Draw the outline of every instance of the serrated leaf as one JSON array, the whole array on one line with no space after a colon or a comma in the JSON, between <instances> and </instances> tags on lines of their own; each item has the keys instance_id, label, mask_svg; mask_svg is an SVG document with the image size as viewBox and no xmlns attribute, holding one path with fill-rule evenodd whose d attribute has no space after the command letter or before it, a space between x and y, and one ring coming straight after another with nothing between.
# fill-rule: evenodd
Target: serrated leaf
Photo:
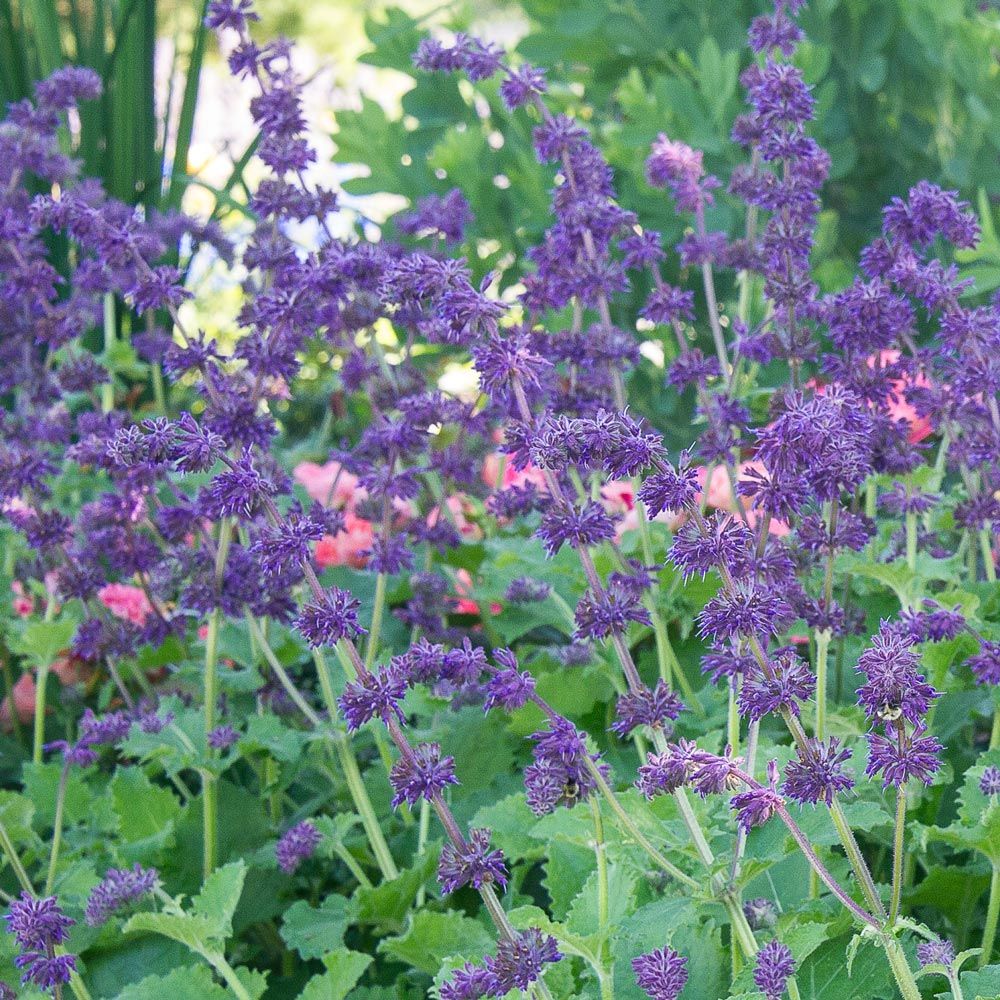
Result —
<instances>
[{"instance_id":1,"label":"serrated leaf","mask_svg":"<svg viewBox=\"0 0 1000 1000\"><path fill-rule=\"evenodd\" d=\"M436 974L444 957L456 954L481 955L491 949L495 943L493 937L480 922L453 911L439 912L420 910L414 914L408 927L404 934L381 941L378 947L378 951L432 975Z\"/></svg>"},{"instance_id":2,"label":"serrated leaf","mask_svg":"<svg viewBox=\"0 0 1000 1000\"><path fill-rule=\"evenodd\" d=\"M178 968L166 975L152 975L126 987L117 996L116 1000L190 1000L231 1000L231 995L221 986L216 983L210 970L201 964Z\"/></svg>"},{"instance_id":3,"label":"serrated leaf","mask_svg":"<svg viewBox=\"0 0 1000 1000\"><path fill-rule=\"evenodd\" d=\"M354 908L346 897L332 892L318 907L312 907L306 900L299 900L286 911L281 926L281 937L289 947L294 948L305 959L318 959L343 944L343 934L348 927Z\"/></svg>"},{"instance_id":4,"label":"serrated leaf","mask_svg":"<svg viewBox=\"0 0 1000 1000\"><path fill-rule=\"evenodd\" d=\"M370 956L344 948L340 948L323 957L323 961L328 971L311 978L300 995L298 1000L342 1000L352 990L373 960Z\"/></svg>"},{"instance_id":5,"label":"serrated leaf","mask_svg":"<svg viewBox=\"0 0 1000 1000\"><path fill-rule=\"evenodd\" d=\"M112 780L110 789L118 824L118 832L125 845L123 853L129 861L153 860L156 853L172 843L175 822L181 811L181 805L169 789L154 785L138 767L119 769Z\"/></svg>"},{"instance_id":6,"label":"serrated leaf","mask_svg":"<svg viewBox=\"0 0 1000 1000\"><path fill-rule=\"evenodd\" d=\"M0 821L12 841L17 845L33 839L32 822L35 810L32 801L26 797L12 791L2 790L0 794Z\"/></svg>"},{"instance_id":7,"label":"serrated leaf","mask_svg":"<svg viewBox=\"0 0 1000 1000\"><path fill-rule=\"evenodd\" d=\"M433 847L410 868L404 870L395 880L387 880L369 889L364 887L358 889L355 895L358 904L357 917L359 922L396 928L400 927L421 886L425 884L435 871L437 863L437 848Z\"/></svg>"},{"instance_id":8,"label":"serrated leaf","mask_svg":"<svg viewBox=\"0 0 1000 1000\"><path fill-rule=\"evenodd\" d=\"M241 860L216 869L205 882L202 890L192 901L191 912L194 916L205 919L212 929L211 936L222 941L232 935L232 919L242 893L247 871L246 863Z\"/></svg>"},{"instance_id":9,"label":"serrated leaf","mask_svg":"<svg viewBox=\"0 0 1000 1000\"><path fill-rule=\"evenodd\" d=\"M565 922L568 929L575 934L586 935L599 933L600 927L598 904L598 872L594 869L572 903ZM615 929L634 907L636 882L634 874L626 869L624 865L611 863L608 867L608 926Z\"/></svg>"},{"instance_id":10,"label":"serrated leaf","mask_svg":"<svg viewBox=\"0 0 1000 1000\"><path fill-rule=\"evenodd\" d=\"M40 621L34 620L26 623L10 637L10 648L20 655L27 657L36 664L51 664L56 658L69 644L76 630L77 622L69 617L61 617L51 621Z\"/></svg>"},{"instance_id":11,"label":"serrated leaf","mask_svg":"<svg viewBox=\"0 0 1000 1000\"><path fill-rule=\"evenodd\" d=\"M215 930L217 926L210 918L200 915L144 912L133 915L122 928L124 933L143 931L159 934L181 943L197 954L204 954L212 949L216 942Z\"/></svg>"}]
</instances>

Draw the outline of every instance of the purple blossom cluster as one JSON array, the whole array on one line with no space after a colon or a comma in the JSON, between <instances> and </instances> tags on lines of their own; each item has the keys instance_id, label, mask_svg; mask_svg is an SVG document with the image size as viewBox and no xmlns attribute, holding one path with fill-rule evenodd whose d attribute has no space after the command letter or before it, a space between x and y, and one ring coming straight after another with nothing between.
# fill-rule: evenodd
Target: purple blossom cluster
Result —
<instances>
[{"instance_id":1,"label":"purple blossom cluster","mask_svg":"<svg viewBox=\"0 0 1000 1000\"><path fill-rule=\"evenodd\" d=\"M706 172L703 154L664 133L649 151L646 180L665 191L692 225L671 250L617 200L612 169L581 122L548 106L545 72L460 33L450 44L426 38L414 56L422 71L462 72L474 84L499 76L499 95L510 112L529 117L538 164L552 176L549 224L526 254L531 269L499 294L492 278L474 285L471 268L454 254L477 222L462 191L431 194L394 219L383 240L333 236L337 193L319 186L291 47L250 35L247 0L212 0L206 22L230 41L228 66L252 86L258 157L268 172L249 199L257 223L238 252L217 227L179 216L148 216L111 198L78 173L57 135L66 112L99 94L99 79L85 70L61 70L12 108L0 134L0 391L15 401L0 412L0 505L29 553L18 569L81 614L71 651L114 686L117 705L99 717L88 707L76 722L76 740L59 740L66 768L99 763L99 748L163 731L172 718L139 708L126 678L144 669L134 658L169 642L204 653L205 795L242 744L214 685L220 621L292 628L316 663L324 704L302 692L276 654L258 699L298 713L324 738L374 729L394 750L391 808L438 816L445 838L436 872L443 894L471 887L497 925L496 953L456 969L439 989L442 1000L475 1000L542 985L545 968L563 958L544 929L513 930L496 893L505 893L513 871L481 827L462 830L450 803L461 774L446 739L426 739L415 721L430 697L488 712L535 713L525 742L524 800L536 817L586 802L629 822L597 738L545 702L531 659L494 642L489 614L455 585L449 560L467 537L524 524L549 559L566 561L585 583L561 628L563 667L596 661L615 679L616 705L602 725L641 759L636 787L648 799L672 794L694 843L705 842L707 887L728 911L734 940L776 923L770 900L739 901L734 887L748 834L778 816L825 885L862 922L879 931L889 917L874 887L865 895L868 910L837 884L789 811L800 806L831 810L839 821L839 797L856 787L852 747L826 732L827 660L867 631L849 583L837 576L845 557L878 559L887 579L905 577L895 621L885 621L856 660L862 678L853 711L868 724L866 777L897 788L901 842L908 781L931 784L944 747L928 730L939 693L922 671L921 647L972 633L979 643L966 666L983 685L1000 684L1000 644L947 604L937 578L918 569L963 544L974 587L996 581L992 538L1000 514L1000 301L976 306L949 255L975 244L978 226L969 206L952 193L922 181L885 209L881 236L862 252L858 279L841 292L822 294L811 267L828 155L809 134L816 98L794 61L800 3L780 0L750 28L755 57L742 76L748 107L731 136L751 157L727 183ZM351 440L321 456L339 472L311 505L277 458L281 405L307 357L328 357L337 394L363 400L371 417ZM659 432L627 405L628 376L640 362L624 298L633 286L649 288L640 317L676 347L665 381L693 393L699 441L672 461ZM694 691L671 643L661 574L714 586L696 610L702 669L730 702L726 750L712 753L691 740L686 709L704 714L714 695ZM190 295L174 253L181 246L241 265L244 294L233 351L187 325L181 306ZM138 411L81 340L110 306L127 311L144 362L165 372L174 398L163 414ZM76 959L61 950L71 923L54 900L24 894L6 916L25 980L46 989L68 982ZM324 579L320 547L364 521L371 533L351 567L374 576L375 607L365 607L342 577ZM710 849L686 794L725 797L734 816L734 860L727 886L713 870ZM92 927L158 889L158 872L112 868L87 900ZM632 960L637 985L654 1000L677 1000L688 979L688 960L667 946ZM795 973L792 951L776 939L745 955L767 1000L780 1000ZM445 361L471 362L480 382L475 400L447 394L414 348L432 344ZM322 835L310 819L291 825L274 846L276 863L288 875L314 855ZM736 241L709 226L716 198L738 199L761 224ZM760 281L763 315L726 315L716 286ZM550 582L518 575L503 599L523 609L564 600ZM673 255L706 304L709 340L698 346L695 291L663 280L662 265ZM90 475L95 485L71 518L57 507L63 475ZM793 745L783 772L758 760L762 738L786 728ZM482 464L499 441L516 482L489 491ZM58 234L77 261L68 287L49 259L46 238ZM787 384L750 403L751 369L787 372ZM850 830L837 826L863 892L872 879ZM410 633L404 647L385 642L384 612ZM979 782L983 795L1000 794L1000 773L987 766ZM327 653L344 669L336 697L328 692ZM921 963L944 962L946 941L922 945ZM293 234L301 222L315 226L316 245L303 247ZM939 434L938 454L927 473L924 439ZM107 587L128 588L133 602L121 611ZM874 519L881 505L892 533L880 539ZM351 481L351 504L333 501L339 485ZM668 861L664 871L680 882L693 877Z\"/></svg>"}]
</instances>

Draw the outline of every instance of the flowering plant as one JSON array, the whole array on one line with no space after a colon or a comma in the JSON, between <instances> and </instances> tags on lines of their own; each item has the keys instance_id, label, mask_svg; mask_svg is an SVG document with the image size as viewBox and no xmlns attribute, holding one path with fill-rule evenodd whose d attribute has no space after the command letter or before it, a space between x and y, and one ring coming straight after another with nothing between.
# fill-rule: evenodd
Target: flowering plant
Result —
<instances>
[{"instance_id":1,"label":"flowering plant","mask_svg":"<svg viewBox=\"0 0 1000 1000\"><path fill-rule=\"evenodd\" d=\"M232 73L251 82L264 177L249 196L245 239L190 217L136 213L78 174L59 133L66 114L99 94L97 77L73 66L56 72L0 126L0 306L5 323L0 484L12 595L3 660L11 762L0 811L8 931L0 976L53 997L408 997L723 997L983 997L1000 993L1000 966L992 963L999 912L1000 634L995 524L1000 520L1000 300L979 294L954 261L991 225L955 193L923 180L890 202L851 282L822 289L812 259L829 157L810 132L816 100L796 62L802 0L781 0L750 24L745 111L731 127L746 160L723 181L707 172L702 152L662 133L645 155L645 180L686 223L674 246L616 198L613 172L582 122L550 107L547 73L472 35L423 39L413 57L419 73L462 73L471 88L493 86L512 117L531 122L535 154L552 187L548 225L522 273L501 269L476 282L461 253L474 209L462 191L427 195L376 232L333 235L339 194L318 184L290 46L253 40L250 0L213 0L206 21L224 40ZM175 245L238 276L245 294L233 338L199 331L186 262L164 262ZM663 385L694 408L685 451L672 454L633 390L653 357ZM738 235L717 228L721 205L744 207ZM49 263L52 240L70 245L70 274ZM318 428L307 417L317 381L328 398Z\"/></svg>"}]
</instances>

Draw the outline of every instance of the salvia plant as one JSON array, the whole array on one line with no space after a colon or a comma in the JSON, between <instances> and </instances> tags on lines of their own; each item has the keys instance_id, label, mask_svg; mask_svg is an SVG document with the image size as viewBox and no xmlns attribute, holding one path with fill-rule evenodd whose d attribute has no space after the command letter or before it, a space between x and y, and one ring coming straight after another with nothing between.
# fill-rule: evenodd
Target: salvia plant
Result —
<instances>
[{"instance_id":1,"label":"salvia plant","mask_svg":"<svg viewBox=\"0 0 1000 1000\"><path fill-rule=\"evenodd\" d=\"M246 206L251 230L126 207L78 171L63 123L101 90L92 71L65 66L10 108L0 130L1 491L10 600L3 653L6 790L0 793L4 996L267 998L693 997L996 997L1000 966L992 964L1000 905L1000 619L995 526L1000 519L1000 301L979 296L955 262L989 224L955 194L923 180L890 202L851 282L824 294L814 274L815 235L830 158L811 135L815 98L796 63L801 0L780 0L750 25L744 112L731 126L743 163L723 179L706 172L702 152L662 133L644 153L646 181L684 225L674 246L616 199L613 172L582 121L551 110L546 73L471 35L426 38L412 56L418 73L459 73L469 88L496 88L510 115L532 130L538 172L552 188L544 238L525 252L529 267L475 281L462 254L475 207L461 190L430 193L380 228L340 236L338 194L318 184L290 45L254 40L249 0L213 0L207 14L236 76L250 82L262 175ZM628 399L640 367L694 408L679 455ZM230 272L243 289L235 334L209 333L189 282L208 267ZM721 203L744 206L738 232L714 228ZM50 263L56 238L70 248L68 274ZM638 316L624 307L640 286L650 289ZM83 339L103 328L101 355Z\"/></svg>"}]
</instances>

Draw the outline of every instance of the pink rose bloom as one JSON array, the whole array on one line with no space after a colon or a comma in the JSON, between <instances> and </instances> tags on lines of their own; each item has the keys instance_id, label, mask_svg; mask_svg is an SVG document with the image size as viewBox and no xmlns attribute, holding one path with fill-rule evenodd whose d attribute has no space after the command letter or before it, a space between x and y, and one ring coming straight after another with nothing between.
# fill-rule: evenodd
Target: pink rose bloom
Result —
<instances>
[{"instance_id":1,"label":"pink rose bloom","mask_svg":"<svg viewBox=\"0 0 1000 1000\"><path fill-rule=\"evenodd\" d=\"M98 598L114 615L135 625L139 626L143 625L153 609L144 591L138 587L121 583L112 583L105 586L98 591Z\"/></svg>"},{"instance_id":2,"label":"pink rose bloom","mask_svg":"<svg viewBox=\"0 0 1000 1000\"><path fill-rule=\"evenodd\" d=\"M467 516L472 513L473 507L466 496L459 494L447 497L445 502L454 519L454 522L463 538L474 540L482 538L483 534L479 526L468 520ZM441 512L439 506L435 505L427 516L426 522L429 527L433 527L437 524Z\"/></svg>"},{"instance_id":3,"label":"pink rose bloom","mask_svg":"<svg viewBox=\"0 0 1000 1000\"><path fill-rule=\"evenodd\" d=\"M345 516L345 529L335 536L326 535L316 543L314 555L317 564L322 568L338 565L347 565L356 568L362 568L367 560L366 552L371 548L374 537L373 527L371 522L357 516L349 509Z\"/></svg>"},{"instance_id":4,"label":"pink rose bloom","mask_svg":"<svg viewBox=\"0 0 1000 1000\"><path fill-rule=\"evenodd\" d=\"M932 384L921 372L914 380L908 376L891 382L892 393L886 400L888 413L894 421L905 420L909 427L908 440L911 444L918 443L934 432L929 417L918 415L914 406L905 399L905 390L911 386L924 388ZM900 357L899 350L882 350L877 357L873 355L867 359L868 366L872 368L885 366L896 363Z\"/></svg>"},{"instance_id":5,"label":"pink rose bloom","mask_svg":"<svg viewBox=\"0 0 1000 1000\"><path fill-rule=\"evenodd\" d=\"M9 731L12 726L11 702L19 720L24 725L34 718L35 711L36 683L33 673L24 673L13 686L11 693L0 705L0 728ZM64 687L86 680L89 670L85 664L72 657L60 656L53 663L50 669Z\"/></svg>"},{"instance_id":6,"label":"pink rose bloom","mask_svg":"<svg viewBox=\"0 0 1000 1000\"><path fill-rule=\"evenodd\" d=\"M20 617L28 617L33 613L34 607L34 599L26 592L22 582L14 580L11 585L11 589L15 596L12 601L12 606L15 613Z\"/></svg>"},{"instance_id":7,"label":"pink rose bloom","mask_svg":"<svg viewBox=\"0 0 1000 1000\"><path fill-rule=\"evenodd\" d=\"M613 515L618 514L625 515L635 508L635 491L631 481L611 481L601 488L601 498L602 504L607 512Z\"/></svg>"},{"instance_id":8,"label":"pink rose bloom","mask_svg":"<svg viewBox=\"0 0 1000 1000\"><path fill-rule=\"evenodd\" d=\"M639 530L639 517L637 508L633 506L616 524L616 540L620 540L627 531ZM686 521L686 512L663 511L648 520L652 522L665 524L672 532Z\"/></svg>"},{"instance_id":9,"label":"pink rose bloom","mask_svg":"<svg viewBox=\"0 0 1000 1000\"><path fill-rule=\"evenodd\" d=\"M524 469L516 470L507 456L499 452L495 452L488 455L483 462L482 479L485 484L492 488L496 488L500 469L501 461L503 461L503 473L500 488L523 487L529 483L533 483L540 492L546 492L545 476L542 470L530 463Z\"/></svg>"},{"instance_id":10,"label":"pink rose bloom","mask_svg":"<svg viewBox=\"0 0 1000 1000\"><path fill-rule=\"evenodd\" d=\"M717 465L712 468L711 478L708 485L706 504L713 509L734 510L734 501L730 481L726 468L721 465ZM708 471L705 466L699 466L696 470L699 482L703 492ZM697 499L701 500L700 494Z\"/></svg>"},{"instance_id":11,"label":"pink rose bloom","mask_svg":"<svg viewBox=\"0 0 1000 1000\"><path fill-rule=\"evenodd\" d=\"M334 461L330 461L322 465L312 462L300 462L293 470L293 478L302 485L311 498L327 506L342 508L352 507L359 497L358 478L342 468L341 464Z\"/></svg>"}]
</instances>

